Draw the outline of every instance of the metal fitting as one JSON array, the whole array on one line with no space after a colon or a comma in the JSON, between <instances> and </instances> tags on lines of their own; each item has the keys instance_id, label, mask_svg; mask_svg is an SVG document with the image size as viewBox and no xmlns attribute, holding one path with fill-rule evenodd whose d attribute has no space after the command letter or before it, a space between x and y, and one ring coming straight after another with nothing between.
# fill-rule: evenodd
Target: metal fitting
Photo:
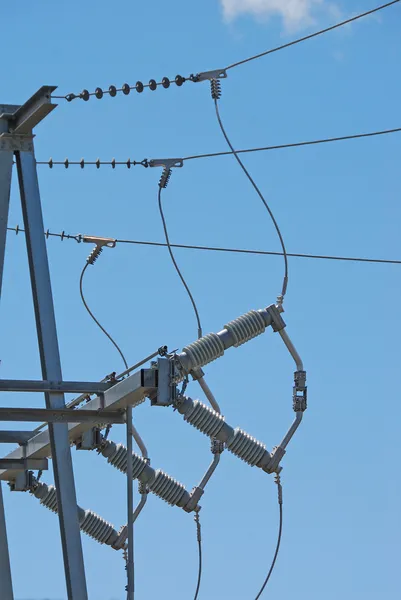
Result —
<instances>
[{"instance_id":1,"label":"metal fitting","mask_svg":"<svg viewBox=\"0 0 401 600\"><path fill-rule=\"evenodd\" d=\"M208 71L199 73L195 75L191 75L190 78L192 82L199 82L208 80L217 79L227 78L227 76L226 69L215 69L217 70Z\"/></svg>"}]
</instances>

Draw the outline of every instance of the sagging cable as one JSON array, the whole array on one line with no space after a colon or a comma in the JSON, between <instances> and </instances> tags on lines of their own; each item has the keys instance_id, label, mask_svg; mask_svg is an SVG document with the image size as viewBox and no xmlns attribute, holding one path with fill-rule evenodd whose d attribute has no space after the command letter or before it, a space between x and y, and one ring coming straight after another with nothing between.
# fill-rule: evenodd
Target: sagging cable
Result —
<instances>
[{"instance_id":1,"label":"sagging cable","mask_svg":"<svg viewBox=\"0 0 401 600\"><path fill-rule=\"evenodd\" d=\"M278 487L278 493L279 515L279 526L277 542L275 551L271 565L265 580L263 583L261 588L256 596L255 600L259 600L266 586L269 581L275 566L280 547L282 535L283 521L283 498L281 480L279 474L275 474L275 482Z\"/></svg>"},{"instance_id":2,"label":"sagging cable","mask_svg":"<svg viewBox=\"0 0 401 600\"><path fill-rule=\"evenodd\" d=\"M149 167L163 167L162 175L159 181L158 198L158 203L159 211L162 222L164 233L169 254L175 269L187 293L193 308L198 328L198 338L202 337L202 329L201 322L197 305L188 285L176 261L172 248L169 237L166 220L164 214L162 203L162 189L166 189L172 174L172 168L178 167L182 167L184 163L182 159L153 159L149 161Z\"/></svg>"},{"instance_id":3,"label":"sagging cable","mask_svg":"<svg viewBox=\"0 0 401 600\"><path fill-rule=\"evenodd\" d=\"M121 357L125 367L125 369L128 369L128 363L120 347L113 338L101 324L90 309L86 301L83 290L83 282L84 276L89 265L94 265L103 251L104 247L115 248L116 244L116 240L114 239L83 235L81 240L86 243L92 243L96 245L88 257L85 265L81 273L79 285L81 299L88 313L92 319L100 329L106 336L117 350Z\"/></svg>"}]
</instances>

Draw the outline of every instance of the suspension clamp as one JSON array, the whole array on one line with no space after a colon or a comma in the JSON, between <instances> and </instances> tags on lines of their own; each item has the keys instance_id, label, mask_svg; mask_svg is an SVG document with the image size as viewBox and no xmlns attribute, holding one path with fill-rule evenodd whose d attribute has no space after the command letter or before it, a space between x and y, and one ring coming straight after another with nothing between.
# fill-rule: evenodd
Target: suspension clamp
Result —
<instances>
[{"instance_id":1,"label":"suspension clamp","mask_svg":"<svg viewBox=\"0 0 401 600\"><path fill-rule=\"evenodd\" d=\"M173 167L183 167L184 163L183 159L179 158L173 159L151 159L148 163L150 167L163 167L163 171L161 177L159 181L159 188L166 188L170 179Z\"/></svg>"},{"instance_id":2,"label":"suspension clamp","mask_svg":"<svg viewBox=\"0 0 401 600\"><path fill-rule=\"evenodd\" d=\"M99 247L103 247L106 246L110 248L114 248L116 245L116 239L102 237L83 235L81 239L82 239L83 242L88 243L92 243Z\"/></svg>"},{"instance_id":3,"label":"suspension clamp","mask_svg":"<svg viewBox=\"0 0 401 600\"><path fill-rule=\"evenodd\" d=\"M217 79L227 78L227 76L226 69L215 69L217 70L208 71L199 73L195 75L190 75L190 80L193 82L199 82L208 80Z\"/></svg>"}]
</instances>

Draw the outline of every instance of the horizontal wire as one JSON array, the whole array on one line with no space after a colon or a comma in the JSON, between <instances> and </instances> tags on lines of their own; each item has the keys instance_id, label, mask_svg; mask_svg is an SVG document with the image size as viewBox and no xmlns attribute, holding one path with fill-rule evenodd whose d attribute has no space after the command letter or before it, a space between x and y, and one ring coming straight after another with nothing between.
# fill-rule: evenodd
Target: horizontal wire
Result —
<instances>
[{"instance_id":1,"label":"horizontal wire","mask_svg":"<svg viewBox=\"0 0 401 600\"><path fill-rule=\"evenodd\" d=\"M393 259L384 259L342 256L330 255L321 255L298 253L291 253L287 252L287 256L297 258L355 262L385 264L401 264L401 260ZM196 245L180 244L172 244L169 245L175 248L219 252L258 255L279 256L283 256L282 252L269 251L223 247L216 247ZM161 247L167 247L167 243L138 240L116 239L116 243L141 245ZM65 231L59 234L46 231L45 233L46 237L60 237L62 242L65 239L73 239L78 242L82 242L82 234L74 235L65 234ZM7 231L12 231L18 234L19 232L24 233L24 230L18 226L14 228L8 226Z\"/></svg>"},{"instance_id":2,"label":"horizontal wire","mask_svg":"<svg viewBox=\"0 0 401 600\"><path fill-rule=\"evenodd\" d=\"M242 60L228 66L225 70L228 70L276 52L295 45L326 33L360 19L366 16L368 16L398 3L401 0L395 0L360 14L331 26L290 42Z\"/></svg>"},{"instance_id":3,"label":"horizontal wire","mask_svg":"<svg viewBox=\"0 0 401 600\"><path fill-rule=\"evenodd\" d=\"M274 150L314 145L333 142L350 140L354 139L371 137L399 132L401 132L401 128L393 128L395 129L384 130L372 132L356 134L338 137L328 138L277 145L271 146L236 150L236 153L248 153ZM234 152L228 151L196 155L185 157L183 160L187 161L197 159L231 155Z\"/></svg>"},{"instance_id":4,"label":"horizontal wire","mask_svg":"<svg viewBox=\"0 0 401 600\"><path fill-rule=\"evenodd\" d=\"M326 138L315 140L306 141L283 144L270 146L236 150L237 153L249 153L292 148L313 145L371 137L401 132L401 128L396 128L371 132L354 134L338 137ZM53 165L62 165L67 168L72 165L77 166L78 164L82 168L88 165L100 166L105 165L118 166L123 165L129 167L139 165L146 167L150 164L147 158L141 161L137 161L129 159L126 161L116 161L113 159L110 161L84 161L82 158L81 161L70 161L68 158L63 161L54 161L50 158L49 161L37 161L37 165L48 165L51 169ZM188 156L182 159L185 161L197 159L208 158L231 155L234 153L230 151L218 152Z\"/></svg>"}]
</instances>

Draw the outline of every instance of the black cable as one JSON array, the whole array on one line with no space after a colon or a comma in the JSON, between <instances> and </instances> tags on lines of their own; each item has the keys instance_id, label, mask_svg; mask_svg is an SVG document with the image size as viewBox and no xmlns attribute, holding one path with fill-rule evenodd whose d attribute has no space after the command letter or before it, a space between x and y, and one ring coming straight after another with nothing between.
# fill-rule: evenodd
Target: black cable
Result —
<instances>
[{"instance_id":1,"label":"black cable","mask_svg":"<svg viewBox=\"0 0 401 600\"><path fill-rule=\"evenodd\" d=\"M159 185L158 198L158 202L159 210L162 221L166 242L167 247L172 261L177 273L178 274L185 289L186 290L192 304L195 315L197 321L198 331L198 338L202 337L202 328L199 314L196 303L192 294L178 265L175 259L172 249L172 245L170 242L165 218L162 206L161 193L163 188Z\"/></svg>"},{"instance_id":2,"label":"black cable","mask_svg":"<svg viewBox=\"0 0 401 600\"><path fill-rule=\"evenodd\" d=\"M313 145L371 137L401 132L401 128L392 128L394 129L383 130L365 133L329 138L325 138L316 140L306 141L270 146L236 150L237 154L283 149ZM129 168L133 165L140 165L145 167L148 162L146 158L139 162L129 159L126 161L83 161L70 161L68 158L63 161L54 161L51 159L48 161L37 161L36 164L41 165L47 165L51 168L56 165L67 167L72 166L81 166L93 165L97 167L108 165L113 167L118 166L126 166ZM230 151L217 152L188 156L182 159L184 161L223 156L229 156L234 153Z\"/></svg>"},{"instance_id":3,"label":"black cable","mask_svg":"<svg viewBox=\"0 0 401 600\"><path fill-rule=\"evenodd\" d=\"M319 255L295 253L286 252L288 257L311 259L331 260L336 261L361 262L383 264L401 264L401 260L381 259L325 255ZM218 252L239 253L256 255L283 256L282 252L267 251L235 248L214 247L194 245L176 244L170 244L171 248L176 248ZM139 245L145 245L159 247L168 247L167 243L138 240L116 239L116 243L121 243ZM64 233L63 239L73 239L78 242L80 236L72 236ZM7 227L7 230L11 231L24 233L24 229L18 228ZM62 234L52 233L49 232L49 236L62 238Z\"/></svg>"},{"instance_id":4,"label":"black cable","mask_svg":"<svg viewBox=\"0 0 401 600\"><path fill-rule=\"evenodd\" d=\"M197 600L200 589L202 574L202 548L201 527L199 517L199 510L195 514L194 521L195 519L197 530L198 554L198 574L197 585L195 593L194 600Z\"/></svg>"},{"instance_id":5,"label":"black cable","mask_svg":"<svg viewBox=\"0 0 401 600\"><path fill-rule=\"evenodd\" d=\"M216 98L214 100L217 119L221 130L227 143L240 166L262 201L272 220L278 235L282 248L284 259L284 275L281 296L283 300L287 289L288 279L288 263L287 254L283 238L280 229L272 211L269 206L260 190L237 154L228 137L224 127L219 113L218 102Z\"/></svg>"},{"instance_id":6,"label":"black cable","mask_svg":"<svg viewBox=\"0 0 401 600\"><path fill-rule=\"evenodd\" d=\"M320 144L362 138L371 137L399 132L401 132L401 128L394 128L394 129L371 132L331 138L327 138L315 140L284 144L272 146L235 150L237 154L244 153L248 153L274 150ZM226 151L224 152L220 152L196 155L183 158L184 161L206 158L224 156L232 155L234 152Z\"/></svg>"},{"instance_id":7,"label":"black cable","mask_svg":"<svg viewBox=\"0 0 401 600\"><path fill-rule=\"evenodd\" d=\"M122 359L126 369L128 369L128 364L126 359L122 351L118 345L108 332L104 328L96 318L90 309L85 299L83 291L83 280L86 270L89 265L88 261L84 267L81 273L79 285L80 287L80 295L83 303L88 313L96 324L107 337L115 347L119 353Z\"/></svg>"},{"instance_id":8,"label":"black cable","mask_svg":"<svg viewBox=\"0 0 401 600\"><path fill-rule=\"evenodd\" d=\"M280 547L282 534L283 516L283 508L281 503L279 506L279 527L278 538L276 547L275 552L272 563L266 578L260 590L254 600L258 600L261 596L270 578L274 568Z\"/></svg>"},{"instance_id":9,"label":"black cable","mask_svg":"<svg viewBox=\"0 0 401 600\"><path fill-rule=\"evenodd\" d=\"M401 0L395 0L380 6L336 24L316 32L269 50L229 65L225 70L228 70L254 60L300 43L323 34L367 16L398 3Z\"/></svg>"},{"instance_id":10,"label":"black cable","mask_svg":"<svg viewBox=\"0 0 401 600\"><path fill-rule=\"evenodd\" d=\"M278 537L275 551L273 559L269 570L265 580L255 599L258 600L261 596L269 580L274 569L280 547L282 534L283 522L283 498L281 481L280 476L277 472L274 480L277 485L278 493L279 515L279 526Z\"/></svg>"}]
</instances>

